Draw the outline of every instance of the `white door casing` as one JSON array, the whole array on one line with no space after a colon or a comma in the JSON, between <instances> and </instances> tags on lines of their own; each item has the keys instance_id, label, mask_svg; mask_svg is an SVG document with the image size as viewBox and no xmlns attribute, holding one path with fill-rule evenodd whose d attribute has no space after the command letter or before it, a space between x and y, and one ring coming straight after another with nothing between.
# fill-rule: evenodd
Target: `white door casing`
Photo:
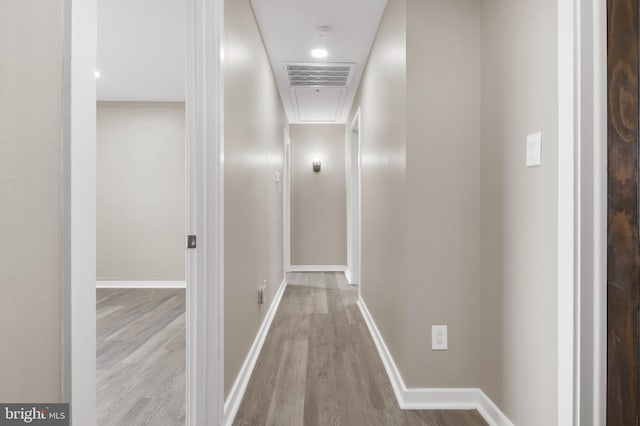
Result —
<instances>
[{"instance_id":1,"label":"white door casing","mask_svg":"<svg viewBox=\"0 0 640 426\"><path fill-rule=\"evenodd\" d=\"M221 424L223 411L223 210L223 82L221 53L223 24L223 0L188 0L186 97L187 169L187 231L197 236L197 248L188 252L186 266L187 296L187 425ZM96 212L95 208L96 178L96 96L95 77L97 38L97 0L65 0L64 114L63 149L63 249L64 290L63 311L63 398L72 405L72 425L96 425L96 379L95 286Z\"/></svg>"}]
</instances>

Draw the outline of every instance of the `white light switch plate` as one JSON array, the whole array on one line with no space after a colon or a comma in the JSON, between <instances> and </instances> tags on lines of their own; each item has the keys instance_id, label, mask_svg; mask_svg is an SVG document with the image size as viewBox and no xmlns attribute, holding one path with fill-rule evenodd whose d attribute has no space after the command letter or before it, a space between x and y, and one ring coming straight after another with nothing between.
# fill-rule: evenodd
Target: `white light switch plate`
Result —
<instances>
[{"instance_id":1,"label":"white light switch plate","mask_svg":"<svg viewBox=\"0 0 640 426\"><path fill-rule=\"evenodd\" d=\"M540 166L541 162L541 134L539 131L538 133L532 134L527 137L526 154L526 167L531 167Z\"/></svg>"},{"instance_id":2,"label":"white light switch plate","mask_svg":"<svg viewBox=\"0 0 640 426\"><path fill-rule=\"evenodd\" d=\"M439 325L435 326L432 326L432 351L443 351L448 349L448 345L447 326L445 325Z\"/></svg>"}]
</instances>

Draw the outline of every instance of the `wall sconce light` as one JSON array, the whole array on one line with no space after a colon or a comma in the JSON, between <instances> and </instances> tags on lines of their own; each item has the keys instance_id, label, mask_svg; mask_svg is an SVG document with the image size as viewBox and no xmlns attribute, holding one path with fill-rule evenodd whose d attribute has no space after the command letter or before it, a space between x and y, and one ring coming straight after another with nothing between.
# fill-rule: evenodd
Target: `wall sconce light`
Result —
<instances>
[{"instance_id":1,"label":"wall sconce light","mask_svg":"<svg viewBox=\"0 0 640 426\"><path fill-rule=\"evenodd\" d=\"M312 161L313 170L315 173L319 173L321 169L321 161L318 159L316 159Z\"/></svg>"}]
</instances>

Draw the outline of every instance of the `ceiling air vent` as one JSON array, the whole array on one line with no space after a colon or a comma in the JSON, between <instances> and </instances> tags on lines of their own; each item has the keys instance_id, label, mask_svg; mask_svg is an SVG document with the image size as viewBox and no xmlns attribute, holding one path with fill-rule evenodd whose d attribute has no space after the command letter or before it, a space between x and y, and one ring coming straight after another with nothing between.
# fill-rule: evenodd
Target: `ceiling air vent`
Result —
<instances>
[{"instance_id":1,"label":"ceiling air vent","mask_svg":"<svg viewBox=\"0 0 640 426\"><path fill-rule=\"evenodd\" d=\"M347 87L350 82L354 64L345 63L340 64L287 64L286 67L290 86L317 87Z\"/></svg>"}]
</instances>

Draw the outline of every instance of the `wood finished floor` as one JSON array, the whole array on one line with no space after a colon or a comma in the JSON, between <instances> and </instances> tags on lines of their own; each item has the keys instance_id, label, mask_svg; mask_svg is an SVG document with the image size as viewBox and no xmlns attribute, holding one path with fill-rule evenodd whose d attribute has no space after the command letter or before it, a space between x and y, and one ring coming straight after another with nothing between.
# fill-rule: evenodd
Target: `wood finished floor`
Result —
<instances>
[{"instance_id":1,"label":"wood finished floor","mask_svg":"<svg viewBox=\"0 0 640 426\"><path fill-rule=\"evenodd\" d=\"M136 426L140 425L167 426L185 425L185 367L186 363L185 352L185 289L97 289L96 295L97 323L97 414L99 426Z\"/></svg>"},{"instance_id":2,"label":"wood finished floor","mask_svg":"<svg viewBox=\"0 0 640 426\"><path fill-rule=\"evenodd\" d=\"M400 410L377 350L356 304L357 290L348 285L343 273L292 273L287 276L288 285L256 365L234 423L239 426L250 425L343 425L347 426L378 425L478 426L487 425L477 411L432 411Z\"/></svg>"}]
</instances>

